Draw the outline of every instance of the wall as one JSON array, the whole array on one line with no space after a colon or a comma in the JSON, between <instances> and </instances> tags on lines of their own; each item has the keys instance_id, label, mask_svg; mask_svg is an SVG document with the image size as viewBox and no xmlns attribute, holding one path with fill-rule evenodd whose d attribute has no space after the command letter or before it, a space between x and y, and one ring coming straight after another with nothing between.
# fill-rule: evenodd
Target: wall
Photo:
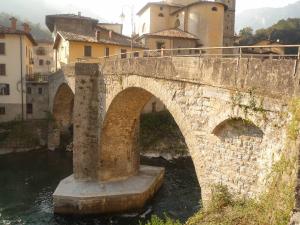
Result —
<instances>
[{"instance_id":1,"label":"wall","mask_svg":"<svg viewBox=\"0 0 300 225\"><path fill-rule=\"evenodd\" d=\"M49 96L48 83L27 83L26 85L28 91L29 87L31 90L31 94L27 92L26 96L26 100L27 104L32 104L33 108L33 112L34 113L30 114L27 113L27 119L47 119L49 111ZM42 93L40 94L38 89L42 89Z\"/></svg>"},{"instance_id":2,"label":"wall","mask_svg":"<svg viewBox=\"0 0 300 225\"><path fill-rule=\"evenodd\" d=\"M23 89L25 92L25 75L30 72L33 71L33 67L30 63L30 59L32 55L32 43L24 36L21 37L22 43L22 77L21 75L20 50L21 46L20 41L20 36L16 35L5 35L5 38L0 40L0 42L4 42L6 46L6 55L0 55L0 63L6 64L6 76L0 76L0 83L6 83L10 84L10 96L0 96L0 101L2 105L7 105L7 113L4 115L0 115L0 122L9 121L15 119L20 119L22 116L22 103L21 84L21 80L23 80ZM24 91L23 100L23 108L25 112L26 108L26 96ZM24 114L24 118L26 118L25 113ZM27 54L25 53L27 48Z\"/></svg>"},{"instance_id":3,"label":"wall","mask_svg":"<svg viewBox=\"0 0 300 225\"><path fill-rule=\"evenodd\" d=\"M53 44L51 43L38 43L38 46L34 47L33 52L34 65L33 69L34 73L38 73L47 75L55 71L54 57L54 53ZM39 48L43 48L45 51L45 55L41 55L37 53L37 51ZM43 60L43 65L39 65L39 60ZM47 65L47 63L48 62L51 64Z\"/></svg>"},{"instance_id":4,"label":"wall","mask_svg":"<svg viewBox=\"0 0 300 225\"><path fill-rule=\"evenodd\" d=\"M202 191L202 196L204 201L209 199L211 185L221 183L227 186L235 194L241 196L256 197L266 190L268 177L273 164L278 161L285 145L288 117L284 117L288 110L286 97L294 96L295 91L299 92L300 68L294 76L295 66L295 60L220 59L214 58L177 58L150 58L130 60L106 61L101 65L76 64L76 89L75 110L75 148L77 152L75 156L74 167L75 177L94 179L103 172L97 168L104 168L113 169L112 174L116 174L117 168L124 167L124 158L136 156L135 139L137 119L142 106L153 96L158 97L165 105L174 118L184 137L194 164ZM111 164L96 157L95 147ZM82 105L85 98L91 99L90 103ZM127 167L136 165L131 160ZM104 178L112 178L108 172ZM114 164L123 159L123 164ZM88 118L82 124L82 118ZM123 150L112 152L111 149ZM116 142L110 141L118 138ZM122 175L127 170L122 170ZM96 107L101 103L101 107Z\"/></svg>"},{"instance_id":5,"label":"wall","mask_svg":"<svg viewBox=\"0 0 300 225\"><path fill-rule=\"evenodd\" d=\"M194 5L189 7L186 17L187 23L186 21L187 31L193 34L199 38L202 45L206 47L217 46L223 46L223 36L224 6L219 4L215 4L211 3L203 3ZM213 6L217 8L217 12L212 10Z\"/></svg>"}]
</instances>

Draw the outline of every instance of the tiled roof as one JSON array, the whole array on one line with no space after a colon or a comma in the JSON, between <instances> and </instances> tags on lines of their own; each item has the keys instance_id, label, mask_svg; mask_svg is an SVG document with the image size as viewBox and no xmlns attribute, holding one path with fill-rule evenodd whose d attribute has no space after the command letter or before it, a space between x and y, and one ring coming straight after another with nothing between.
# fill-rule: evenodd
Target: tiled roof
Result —
<instances>
[{"instance_id":1,"label":"tiled roof","mask_svg":"<svg viewBox=\"0 0 300 225\"><path fill-rule=\"evenodd\" d=\"M85 42L94 43L98 43L115 45L131 47L131 41L130 37L118 34L114 32L111 39L104 39L102 38L98 40L97 39L95 36L88 36L74 33L62 31L58 31L58 35L59 35L66 40L71 41ZM141 47L143 46L138 43L134 42L133 47L136 48L143 48ZM57 44L56 42L55 45Z\"/></svg>"},{"instance_id":2,"label":"tiled roof","mask_svg":"<svg viewBox=\"0 0 300 225\"><path fill-rule=\"evenodd\" d=\"M10 34L19 35L23 35L27 36L27 38L31 41L33 45L37 45L36 41L35 40L31 34L21 30L15 29L17 30L12 29L12 28L0 25L0 34Z\"/></svg>"},{"instance_id":3,"label":"tiled roof","mask_svg":"<svg viewBox=\"0 0 300 225\"><path fill-rule=\"evenodd\" d=\"M171 29L163 30L158 32L152 33L144 34L144 36L151 36L168 37L174 38L191 39L197 40L200 38L198 38L194 35L187 32L183 31L179 29L173 28L175 29Z\"/></svg>"}]
</instances>

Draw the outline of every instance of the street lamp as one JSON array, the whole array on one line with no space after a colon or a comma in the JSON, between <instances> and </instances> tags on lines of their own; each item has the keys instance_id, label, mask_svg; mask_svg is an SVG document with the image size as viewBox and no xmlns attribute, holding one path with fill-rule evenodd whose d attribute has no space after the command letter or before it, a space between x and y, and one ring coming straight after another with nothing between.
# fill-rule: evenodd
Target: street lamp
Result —
<instances>
[{"instance_id":1,"label":"street lamp","mask_svg":"<svg viewBox=\"0 0 300 225\"><path fill-rule=\"evenodd\" d=\"M126 18L126 16L124 12L124 10L126 7L130 9L131 13L131 52L133 49L133 43L134 27L134 6L132 5L123 5L122 8L122 12L120 16L120 18L122 22L123 26L124 24L124 22Z\"/></svg>"}]
</instances>

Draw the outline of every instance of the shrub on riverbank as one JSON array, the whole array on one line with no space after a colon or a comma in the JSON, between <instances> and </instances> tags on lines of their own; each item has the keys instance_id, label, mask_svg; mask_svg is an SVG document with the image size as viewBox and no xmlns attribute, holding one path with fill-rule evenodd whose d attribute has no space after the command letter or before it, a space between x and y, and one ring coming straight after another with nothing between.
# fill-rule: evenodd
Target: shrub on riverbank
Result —
<instances>
[{"instance_id":1,"label":"shrub on riverbank","mask_svg":"<svg viewBox=\"0 0 300 225\"><path fill-rule=\"evenodd\" d=\"M186 145L185 140L179 128L173 118L171 114L167 111L153 113L145 114L141 115L140 130L140 140L141 152L144 153L150 152L165 153L184 155L188 153L188 150Z\"/></svg>"}]
</instances>

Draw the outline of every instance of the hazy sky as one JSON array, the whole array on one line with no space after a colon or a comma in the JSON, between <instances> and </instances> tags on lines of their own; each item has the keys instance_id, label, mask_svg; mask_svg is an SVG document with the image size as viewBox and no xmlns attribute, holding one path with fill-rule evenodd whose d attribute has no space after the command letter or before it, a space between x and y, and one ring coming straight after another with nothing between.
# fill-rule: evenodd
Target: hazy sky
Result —
<instances>
[{"instance_id":1,"label":"hazy sky","mask_svg":"<svg viewBox=\"0 0 300 225\"><path fill-rule=\"evenodd\" d=\"M131 31L131 8L133 8L134 14L145 5L148 1L160 1L158 0L0 0L0 11L2 11L16 15L26 15L27 19L33 21L40 21L43 25L45 14L62 13L76 13L81 10L83 16L88 16L100 19L101 18L105 19L108 22L121 22L120 17L123 7L126 18L124 28L124 33L129 34ZM297 1L298 0L237 0L237 13L241 12L246 9L265 7L281 7Z\"/></svg>"},{"instance_id":2,"label":"hazy sky","mask_svg":"<svg viewBox=\"0 0 300 225\"><path fill-rule=\"evenodd\" d=\"M144 5L148 2L154 0L83 0L43 0L48 3L54 7L60 6L62 8L66 9L71 12L80 9L84 15L86 13L91 13L94 15L98 15L103 18L111 22L120 22L119 16L122 11L122 7L124 8L124 12L127 17L125 24L125 31L127 34L130 29L131 7L133 7L135 13ZM240 12L246 9L258 8L263 7L281 7L297 1L298 0L237 0L237 11Z\"/></svg>"}]
</instances>

